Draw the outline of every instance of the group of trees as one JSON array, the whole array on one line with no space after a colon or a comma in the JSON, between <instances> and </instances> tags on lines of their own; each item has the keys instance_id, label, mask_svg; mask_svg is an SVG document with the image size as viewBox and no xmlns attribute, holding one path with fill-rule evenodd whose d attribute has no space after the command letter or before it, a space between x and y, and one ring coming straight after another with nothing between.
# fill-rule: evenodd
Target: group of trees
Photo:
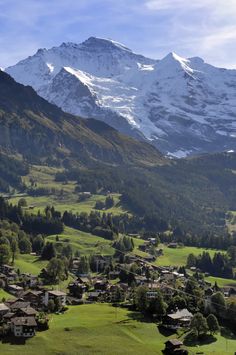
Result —
<instances>
[{"instance_id":1,"label":"group of trees","mask_svg":"<svg viewBox=\"0 0 236 355\"><path fill-rule=\"evenodd\" d=\"M111 240L116 238L120 232L122 234L133 233L137 233L141 231L145 232L151 230L151 226L155 219L155 215L151 216L137 217L139 216L133 216L127 213L123 213L119 215L113 215L112 213L108 213L96 211L91 211L89 214L85 212L81 212L80 214L74 214L68 211L65 211L62 217L62 221L65 225L97 235ZM149 232L143 235L149 236L153 234L156 236L156 233ZM165 228L167 227L165 224Z\"/></svg>"},{"instance_id":2,"label":"group of trees","mask_svg":"<svg viewBox=\"0 0 236 355\"><path fill-rule=\"evenodd\" d=\"M114 241L113 246L116 250L116 251L115 255L118 256L127 252L131 252L134 248L134 243L133 239L127 236L122 236L120 237Z\"/></svg>"},{"instance_id":3,"label":"group of trees","mask_svg":"<svg viewBox=\"0 0 236 355\"><path fill-rule=\"evenodd\" d=\"M107 196L104 202L100 200L99 200L95 203L95 207L94 208L98 210L102 210L106 209L105 210L113 207L114 205L114 201L113 197L109 195L110 196Z\"/></svg>"},{"instance_id":4,"label":"group of trees","mask_svg":"<svg viewBox=\"0 0 236 355\"><path fill-rule=\"evenodd\" d=\"M236 234L230 234L226 232L220 233L222 234L217 234L213 232L204 232L196 234L197 233L191 233L187 232L179 226L174 228L172 232L167 235L163 233L159 233L159 237L162 243L168 243L173 242L182 243L187 246L192 246L206 248L211 248L223 250L227 250L231 245L236 246Z\"/></svg>"},{"instance_id":5,"label":"group of trees","mask_svg":"<svg viewBox=\"0 0 236 355\"><path fill-rule=\"evenodd\" d=\"M143 286L138 286L134 291L134 303L136 308L143 313L146 313L152 315L156 315L156 316L161 318L161 317L165 316L168 306L166 302L164 300L162 292L158 290L157 289L155 298L151 298L151 299L147 297L147 294L149 290L147 287Z\"/></svg>"},{"instance_id":6,"label":"group of trees","mask_svg":"<svg viewBox=\"0 0 236 355\"><path fill-rule=\"evenodd\" d=\"M28 166L25 162L11 158L0 153L0 191L5 192L9 192L11 187L23 190L25 187L22 181L21 177L26 175L29 171L29 167Z\"/></svg>"},{"instance_id":7,"label":"group of trees","mask_svg":"<svg viewBox=\"0 0 236 355\"><path fill-rule=\"evenodd\" d=\"M191 321L190 328L192 332L193 335L199 338L202 335L204 335L209 331L211 335L218 333L220 331L220 327L217 319L215 315L213 314L209 314L206 319L202 314L203 313L196 313L193 317Z\"/></svg>"},{"instance_id":8,"label":"group of trees","mask_svg":"<svg viewBox=\"0 0 236 355\"><path fill-rule=\"evenodd\" d=\"M232 247L228 249L228 253L223 253L219 252L215 253L212 258L208 252L204 252L198 256L196 256L193 254L189 254L187 261L187 267L198 267L201 271L209 273L212 275L225 278L234 278L234 268L236 261L235 257L236 255L236 247Z\"/></svg>"},{"instance_id":9,"label":"group of trees","mask_svg":"<svg viewBox=\"0 0 236 355\"><path fill-rule=\"evenodd\" d=\"M51 258L46 268L47 281L53 284L63 280L65 280L68 278L69 268L69 262L67 258L66 257L60 258L62 257L55 257Z\"/></svg>"}]
</instances>

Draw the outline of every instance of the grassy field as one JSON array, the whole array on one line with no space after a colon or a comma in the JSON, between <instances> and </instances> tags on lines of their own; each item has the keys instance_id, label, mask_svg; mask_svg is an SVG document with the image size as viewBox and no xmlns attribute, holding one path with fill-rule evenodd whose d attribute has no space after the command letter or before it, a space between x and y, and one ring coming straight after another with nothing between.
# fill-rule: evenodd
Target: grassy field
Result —
<instances>
[{"instance_id":1,"label":"grassy field","mask_svg":"<svg viewBox=\"0 0 236 355\"><path fill-rule=\"evenodd\" d=\"M30 273L34 275L38 275L43 267L45 267L47 263L47 261L40 260L37 256L26 254L19 254L15 260L14 268L16 269L20 269L20 272L26 273Z\"/></svg>"},{"instance_id":2,"label":"grassy field","mask_svg":"<svg viewBox=\"0 0 236 355\"><path fill-rule=\"evenodd\" d=\"M15 297L13 296L7 292L0 288L0 302L1 302L3 298L8 299L12 299Z\"/></svg>"},{"instance_id":3,"label":"grassy field","mask_svg":"<svg viewBox=\"0 0 236 355\"><path fill-rule=\"evenodd\" d=\"M219 287L230 286L234 286L235 288L236 284L236 280L230 279L221 278L212 276L208 276L210 277L206 277L205 280L211 282L213 285L216 281Z\"/></svg>"},{"instance_id":4,"label":"grassy field","mask_svg":"<svg viewBox=\"0 0 236 355\"><path fill-rule=\"evenodd\" d=\"M181 266L186 265L187 258L189 254L193 254L197 256L205 251L209 252L209 253L212 257L217 250L212 249L208 249L193 247L186 247L188 246L177 248L170 248L164 244L160 244L157 249L163 249L163 255L158 257L155 263L156 265L165 266L171 266L169 265L177 266ZM135 245L135 253L141 256L144 256L148 254L137 249L139 245L144 243L144 240L138 239L134 239Z\"/></svg>"},{"instance_id":5,"label":"grassy field","mask_svg":"<svg viewBox=\"0 0 236 355\"><path fill-rule=\"evenodd\" d=\"M205 251L209 252L209 253L212 257L217 250L200 248L194 247L184 247L173 249L175 248L169 248L165 245L161 245L157 248L162 248L165 255L158 257L156 264L159 265L164 266L173 265L177 266L186 265L187 258L189 254L199 255Z\"/></svg>"},{"instance_id":6,"label":"grassy field","mask_svg":"<svg viewBox=\"0 0 236 355\"><path fill-rule=\"evenodd\" d=\"M106 196L104 195L93 195L86 200L82 202L78 202L78 194L73 193L73 194L68 193L62 196L58 195L42 196L35 197L29 196L24 196L28 206L34 206L34 209L25 208L25 211L30 211L30 213L35 213L36 215L39 209L42 213L46 206L54 206L57 211L63 212L66 210L74 213L78 213L85 212L90 213L94 208L96 202L99 201L105 202ZM106 213L120 214L126 212L121 208L119 200L120 196L119 194L112 194L115 204L112 208L105 210ZM14 197L9 199L9 202L16 205L21 197ZM103 210L99 212L104 212Z\"/></svg>"},{"instance_id":7,"label":"grassy field","mask_svg":"<svg viewBox=\"0 0 236 355\"><path fill-rule=\"evenodd\" d=\"M105 202L106 196L104 195L92 195L91 197L84 201L79 202L79 193L75 193L76 183L75 181L69 181L65 183L55 181L55 174L60 171L62 171L61 169L42 166L32 166L29 175L23 178L25 184L30 188L31 181L35 181L37 184L37 188L41 188L54 189L55 193L51 195L34 197L26 195L25 198L28 206L34 206L34 209L29 209L30 213L37 213L38 210L43 211L46 206L54 206L58 211L63 212L66 210L76 213L85 212L90 213L94 208L96 202L99 201ZM106 210L106 213L120 214L126 212L120 205L120 194L111 194L114 200L114 206L111 208ZM17 204L21 196L9 198L9 201L13 204Z\"/></svg>"},{"instance_id":8,"label":"grassy field","mask_svg":"<svg viewBox=\"0 0 236 355\"><path fill-rule=\"evenodd\" d=\"M111 246L111 241L105 239L100 237L71 228L65 227L64 233L59 235L59 241L56 241L56 235L54 235L47 237L47 240L58 244L65 245L69 243L74 251L78 250L81 254L85 255L92 254L96 251L105 255L111 255L114 253L114 249Z\"/></svg>"},{"instance_id":9,"label":"grassy field","mask_svg":"<svg viewBox=\"0 0 236 355\"><path fill-rule=\"evenodd\" d=\"M14 265L15 269L20 269L21 272L26 273L30 273L34 275L39 275L40 272L42 268L46 267L48 261L44 260L41 260L36 256L25 254L19 254L16 259ZM54 285L49 285L48 288L53 289L66 290L69 283L73 278L73 277L69 275L69 279L62 281L58 284ZM0 293L0 297L1 299L1 291ZM9 298L9 293L8 296L7 298Z\"/></svg>"},{"instance_id":10,"label":"grassy field","mask_svg":"<svg viewBox=\"0 0 236 355\"><path fill-rule=\"evenodd\" d=\"M53 315L50 321L50 330L38 333L34 338L27 340L25 345L4 343L0 343L0 353L6 355L17 353L19 355L41 355L45 354L50 355L79 355L94 354L114 355L123 354L148 355L161 354L164 347L164 342L169 338L159 332L156 324L149 322L143 322L136 313L119 308L117 309L105 304L87 305L70 307L68 311L63 315ZM206 354L213 354L217 355L228 354L233 355L235 348L235 339L225 338L220 335L218 335L213 343L197 347L190 347L192 355L202 351ZM176 338L175 333L170 338Z\"/></svg>"}]
</instances>

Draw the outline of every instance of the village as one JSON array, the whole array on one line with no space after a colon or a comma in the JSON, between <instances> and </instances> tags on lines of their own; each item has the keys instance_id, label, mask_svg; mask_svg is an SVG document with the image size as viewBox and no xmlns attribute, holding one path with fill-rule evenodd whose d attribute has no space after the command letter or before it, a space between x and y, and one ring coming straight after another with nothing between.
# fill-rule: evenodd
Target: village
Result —
<instances>
[{"instance_id":1,"label":"village","mask_svg":"<svg viewBox=\"0 0 236 355\"><path fill-rule=\"evenodd\" d=\"M151 315L158 324L171 331L175 332L179 329L189 329L191 321L194 316L194 310L198 310L196 297L197 293L190 292L190 284L193 289L195 278L198 291L200 289L203 303L202 308L203 312L217 314L217 308L214 303L214 294L220 293L225 301L236 295L236 287L219 287L206 281L202 277L198 277L199 270L194 267L187 271L182 267L178 268L173 266L164 267L153 264L158 255L162 255L163 250L157 250L156 254L142 257L133 253L121 254L116 258L99 254L93 255L93 262L95 266L95 272L81 273L80 267L81 257L73 257L69 272L74 278L68 285L66 292L56 289L44 284L42 275L47 271L43 269L39 276L17 271L10 265L0 265L0 281L5 291L15 298L3 299L0 305L0 326L1 338L9 336L26 339L35 336L37 331L47 330L50 326L49 317L50 313L62 314L66 311L68 306L96 303L109 303L117 307L123 307L144 312L145 310L137 304L138 293L142 291L145 296L145 302L150 305L160 299L168 305L161 308L160 304L155 306ZM166 342L166 354L173 354L177 348L179 354L188 354L181 341L174 337ZM155 238L150 238L138 248L143 251L147 251L155 245ZM176 248L175 243L170 243L169 248ZM223 312L218 312L219 317L224 318Z\"/></svg>"}]
</instances>

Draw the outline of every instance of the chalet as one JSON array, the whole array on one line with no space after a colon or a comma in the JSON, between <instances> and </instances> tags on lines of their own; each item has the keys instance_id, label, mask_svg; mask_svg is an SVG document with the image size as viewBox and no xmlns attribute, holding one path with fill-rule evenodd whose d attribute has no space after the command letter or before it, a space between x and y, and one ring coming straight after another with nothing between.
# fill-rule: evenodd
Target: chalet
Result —
<instances>
[{"instance_id":1,"label":"chalet","mask_svg":"<svg viewBox=\"0 0 236 355\"><path fill-rule=\"evenodd\" d=\"M22 298L26 301L31 302L29 303L35 307L37 307L41 305L43 300L43 292L39 290L28 290L23 293L22 294Z\"/></svg>"},{"instance_id":2,"label":"chalet","mask_svg":"<svg viewBox=\"0 0 236 355\"><path fill-rule=\"evenodd\" d=\"M18 296L24 291L23 288L23 287L13 284L14 285L8 285L8 292L16 296Z\"/></svg>"},{"instance_id":3,"label":"chalet","mask_svg":"<svg viewBox=\"0 0 236 355\"><path fill-rule=\"evenodd\" d=\"M175 277L173 273L167 270L165 272L164 270L161 274L161 280L164 281L174 281Z\"/></svg>"},{"instance_id":4,"label":"chalet","mask_svg":"<svg viewBox=\"0 0 236 355\"><path fill-rule=\"evenodd\" d=\"M4 264L4 265L1 266L0 271L4 274L8 276L10 273L14 272L14 267L9 265Z\"/></svg>"},{"instance_id":5,"label":"chalet","mask_svg":"<svg viewBox=\"0 0 236 355\"><path fill-rule=\"evenodd\" d=\"M16 317L11 320L11 330L14 335L14 336L19 337L29 338L34 336L36 331L37 325L36 321L34 317Z\"/></svg>"},{"instance_id":6,"label":"chalet","mask_svg":"<svg viewBox=\"0 0 236 355\"><path fill-rule=\"evenodd\" d=\"M94 285L94 290L99 291L104 291L108 289L109 283L108 281L102 280L97 280Z\"/></svg>"},{"instance_id":7,"label":"chalet","mask_svg":"<svg viewBox=\"0 0 236 355\"><path fill-rule=\"evenodd\" d=\"M168 244L168 248L177 248L178 247L178 243L173 242Z\"/></svg>"},{"instance_id":8,"label":"chalet","mask_svg":"<svg viewBox=\"0 0 236 355\"><path fill-rule=\"evenodd\" d=\"M72 264L71 269L70 269L72 273L76 274L78 270L80 262L80 258L79 257L75 257L74 259L73 257Z\"/></svg>"},{"instance_id":9,"label":"chalet","mask_svg":"<svg viewBox=\"0 0 236 355\"><path fill-rule=\"evenodd\" d=\"M29 317L33 316L34 317L36 316L38 312L33 308L29 306L27 307L18 309L16 312L17 316L22 317L26 316Z\"/></svg>"},{"instance_id":10,"label":"chalet","mask_svg":"<svg viewBox=\"0 0 236 355\"><path fill-rule=\"evenodd\" d=\"M165 328L166 327L172 329L177 329L181 327L188 327L190 324L193 314L188 311L188 309L181 309L183 310L178 310L174 313L171 313L167 315L164 321Z\"/></svg>"},{"instance_id":11,"label":"chalet","mask_svg":"<svg viewBox=\"0 0 236 355\"><path fill-rule=\"evenodd\" d=\"M13 312L9 312L5 314L2 318L3 322L9 324L11 324L11 320L15 317L16 317L15 313Z\"/></svg>"},{"instance_id":12,"label":"chalet","mask_svg":"<svg viewBox=\"0 0 236 355\"><path fill-rule=\"evenodd\" d=\"M155 238L148 238L148 240L150 243L151 244L155 246L157 245L157 239Z\"/></svg>"},{"instance_id":13,"label":"chalet","mask_svg":"<svg viewBox=\"0 0 236 355\"><path fill-rule=\"evenodd\" d=\"M2 319L2 317L10 311L10 308L6 305L4 303L0 303L0 319Z\"/></svg>"},{"instance_id":14,"label":"chalet","mask_svg":"<svg viewBox=\"0 0 236 355\"><path fill-rule=\"evenodd\" d=\"M53 291L46 291L44 297L44 303L47 307L49 300L53 300L55 302L56 300L63 306L67 305L66 304L66 293L65 293L61 291L55 290L51 290Z\"/></svg>"},{"instance_id":15,"label":"chalet","mask_svg":"<svg viewBox=\"0 0 236 355\"><path fill-rule=\"evenodd\" d=\"M157 258L153 255L149 255L145 257L144 256L144 260L147 262L154 262L156 259Z\"/></svg>"},{"instance_id":16,"label":"chalet","mask_svg":"<svg viewBox=\"0 0 236 355\"><path fill-rule=\"evenodd\" d=\"M91 192L85 191L83 192L82 192L78 195L83 196L88 198L91 197L92 193L91 195Z\"/></svg>"},{"instance_id":17,"label":"chalet","mask_svg":"<svg viewBox=\"0 0 236 355\"><path fill-rule=\"evenodd\" d=\"M227 297L235 296L236 294L236 288L231 286L226 286L222 288L221 289L222 294L223 292L224 297L229 298Z\"/></svg>"},{"instance_id":18,"label":"chalet","mask_svg":"<svg viewBox=\"0 0 236 355\"><path fill-rule=\"evenodd\" d=\"M92 291L94 292L89 292L88 295L88 300L90 301L97 302L102 294L104 294L104 292L96 291Z\"/></svg>"},{"instance_id":19,"label":"chalet","mask_svg":"<svg viewBox=\"0 0 236 355\"><path fill-rule=\"evenodd\" d=\"M17 301L13 303L9 306L11 310L11 312L15 312L19 310L20 309L30 307L30 302L22 301L24 300L20 300L18 301Z\"/></svg>"},{"instance_id":20,"label":"chalet","mask_svg":"<svg viewBox=\"0 0 236 355\"><path fill-rule=\"evenodd\" d=\"M38 282L38 277L34 275L28 273L24 273L20 275L24 278L24 282L26 286L31 288L31 287L33 288L37 286Z\"/></svg>"},{"instance_id":21,"label":"chalet","mask_svg":"<svg viewBox=\"0 0 236 355\"><path fill-rule=\"evenodd\" d=\"M88 285L82 283L78 280L74 280L76 281L70 283L68 286L70 296L77 298L82 298L84 292L88 291Z\"/></svg>"},{"instance_id":22,"label":"chalet","mask_svg":"<svg viewBox=\"0 0 236 355\"><path fill-rule=\"evenodd\" d=\"M148 283L148 281L146 277L147 276L141 276L137 275L136 277L135 275L135 278L137 285L143 285Z\"/></svg>"},{"instance_id":23,"label":"chalet","mask_svg":"<svg viewBox=\"0 0 236 355\"><path fill-rule=\"evenodd\" d=\"M4 283L5 285L7 278L7 276L5 274L1 273L0 274L0 281L1 279Z\"/></svg>"},{"instance_id":24,"label":"chalet","mask_svg":"<svg viewBox=\"0 0 236 355\"><path fill-rule=\"evenodd\" d=\"M169 339L169 340L165 342L165 348L163 352L168 355L176 354L187 355L188 353L188 351L187 350L182 348L183 344L183 342L177 339Z\"/></svg>"},{"instance_id":25,"label":"chalet","mask_svg":"<svg viewBox=\"0 0 236 355\"><path fill-rule=\"evenodd\" d=\"M156 291L151 290L153 291L148 291L146 294L147 299L150 299L148 300L152 299L156 299L159 293Z\"/></svg>"},{"instance_id":26,"label":"chalet","mask_svg":"<svg viewBox=\"0 0 236 355\"><path fill-rule=\"evenodd\" d=\"M110 271L109 274L109 279L113 280L119 277L120 273L120 271Z\"/></svg>"},{"instance_id":27,"label":"chalet","mask_svg":"<svg viewBox=\"0 0 236 355\"><path fill-rule=\"evenodd\" d=\"M88 287L91 283L91 279L87 276L83 276L85 277L81 276L76 279L82 284L88 285Z\"/></svg>"},{"instance_id":28,"label":"chalet","mask_svg":"<svg viewBox=\"0 0 236 355\"><path fill-rule=\"evenodd\" d=\"M184 274L180 273L176 271L173 271L172 273L175 278L184 278L185 277Z\"/></svg>"}]
</instances>

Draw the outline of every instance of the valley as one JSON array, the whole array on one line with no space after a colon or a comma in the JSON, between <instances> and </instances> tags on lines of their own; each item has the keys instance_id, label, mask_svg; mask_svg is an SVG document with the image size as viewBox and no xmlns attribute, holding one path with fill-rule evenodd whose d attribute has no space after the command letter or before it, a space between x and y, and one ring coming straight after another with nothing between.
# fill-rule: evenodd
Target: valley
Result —
<instances>
[{"instance_id":1,"label":"valley","mask_svg":"<svg viewBox=\"0 0 236 355\"><path fill-rule=\"evenodd\" d=\"M236 165L234 112L235 70L224 70L209 65L199 58L184 59L172 52L161 60L155 60L136 54L118 42L91 37L81 44L66 43L48 50L40 49L37 53L0 73L0 353L72 355L77 353L90 354L175 354L177 349L180 354L234 354L236 341L235 327L236 301Z\"/></svg>"}]
</instances>

